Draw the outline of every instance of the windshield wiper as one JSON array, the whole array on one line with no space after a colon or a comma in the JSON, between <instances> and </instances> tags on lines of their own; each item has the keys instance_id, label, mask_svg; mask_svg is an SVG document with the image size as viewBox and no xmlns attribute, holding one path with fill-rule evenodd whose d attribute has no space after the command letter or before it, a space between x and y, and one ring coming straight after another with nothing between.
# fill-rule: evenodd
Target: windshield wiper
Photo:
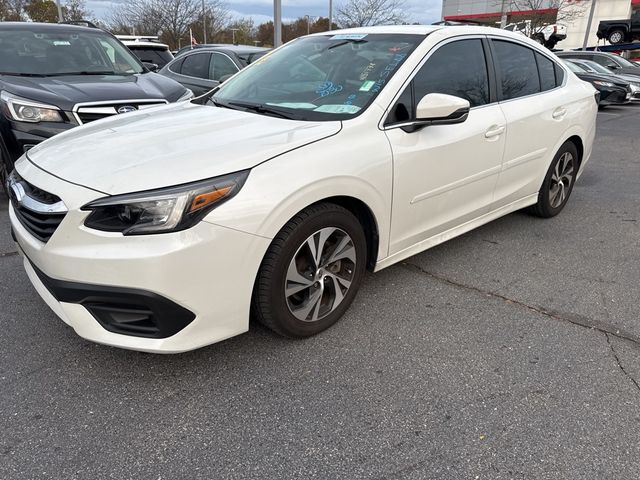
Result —
<instances>
[{"instance_id":1,"label":"windshield wiper","mask_svg":"<svg viewBox=\"0 0 640 480\"><path fill-rule=\"evenodd\" d=\"M28 73L8 72L0 72L0 75L18 76L27 77L42 77L46 76L44 74Z\"/></svg>"},{"instance_id":2,"label":"windshield wiper","mask_svg":"<svg viewBox=\"0 0 640 480\"><path fill-rule=\"evenodd\" d=\"M262 114L277 116L281 118L296 120L301 120L303 117L300 116L287 111L260 104L247 103L243 102L230 101L224 106L228 106L230 105L239 107L248 111L252 111L257 113Z\"/></svg>"},{"instance_id":3,"label":"windshield wiper","mask_svg":"<svg viewBox=\"0 0 640 480\"><path fill-rule=\"evenodd\" d=\"M127 75L113 71L78 71L76 72L68 72L50 73L45 76L62 76L83 75Z\"/></svg>"}]
</instances>

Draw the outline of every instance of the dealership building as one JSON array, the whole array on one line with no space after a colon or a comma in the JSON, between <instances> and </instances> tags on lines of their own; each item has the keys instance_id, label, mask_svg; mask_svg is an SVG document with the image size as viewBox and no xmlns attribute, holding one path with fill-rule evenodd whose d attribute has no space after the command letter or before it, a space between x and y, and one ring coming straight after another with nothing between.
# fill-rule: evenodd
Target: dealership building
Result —
<instances>
[{"instance_id":1,"label":"dealership building","mask_svg":"<svg viewBox=\"0 0 640 480\"><path fill-rule=\"evenodd\" d=\"M558 16L558 2L562 5L561 21L557 22L567 25L567 38L559 43L556 48L563 49L582 48L585 37L591 5L590 0L532 0L505 0L507 19L507 23L513 23L522 21L534 16L540 18L542 13L545 23L556 23ZM442 16L444 20L461 21L472 21L486 25L495 26L500 26L502 4L502 0L443 0L443 9ZM603 20L621 19L628 18L635 9L640 7L640 0L592 0L596 2L592 23L588 37L587 46L595 46L599 43L596 34L599 22ZM534 5L536 9L527 9L526 5ZM563 16L572 20L562 20ZM600 44L605 45L601 39Z\"/></svg>"}]
</instances>

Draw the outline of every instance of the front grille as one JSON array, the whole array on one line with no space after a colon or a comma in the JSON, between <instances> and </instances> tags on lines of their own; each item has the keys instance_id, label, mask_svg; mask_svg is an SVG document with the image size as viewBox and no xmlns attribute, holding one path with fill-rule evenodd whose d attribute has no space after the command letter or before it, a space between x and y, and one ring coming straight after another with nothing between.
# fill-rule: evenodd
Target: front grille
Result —
<instances>
[{"instance_id":1,"label":"front grille","mask_svg":"<svg viewBox=\"0 0 640 480\"><path fill-rule=\"evenodd\" d=\"M163 99L153 99L151 100L140 100L118 101L104 102L104 103L88 105L77 105L74 109L77 119L80 124L84 124L129 111L135 111L159 105L167 104L167 101Z\"/></svg>"},{"instance_id":2,"label":"front grille","mask_svg":"<svg viewBox=\"0 0 640 480\"><path fill-rule=\"evenodd\" d=\"M50 239L66 215L64 204L60 198L29 183L23 179L14 171L9 178L9 195L16 217L22 226L34 237L44 243Z\"/></svg>"}]
</instances>

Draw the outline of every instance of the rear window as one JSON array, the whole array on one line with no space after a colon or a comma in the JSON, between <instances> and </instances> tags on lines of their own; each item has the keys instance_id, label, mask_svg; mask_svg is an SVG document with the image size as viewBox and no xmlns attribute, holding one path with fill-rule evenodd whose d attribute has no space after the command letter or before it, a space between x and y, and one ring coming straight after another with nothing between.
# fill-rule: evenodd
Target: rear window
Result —
<instances>
[{"instance_id":1,"label":"rear window","mask_svg":"<svg viewBox=\"0 0 640 480\"><path fill-rule=\"evenodd\" d=\"M129 46L129 48L142 62L146 62L155 64L162 66L170 62L173 58L172 54L168 50L160 48L147 47L135 46Z\"/></svg>"}]
</instances>

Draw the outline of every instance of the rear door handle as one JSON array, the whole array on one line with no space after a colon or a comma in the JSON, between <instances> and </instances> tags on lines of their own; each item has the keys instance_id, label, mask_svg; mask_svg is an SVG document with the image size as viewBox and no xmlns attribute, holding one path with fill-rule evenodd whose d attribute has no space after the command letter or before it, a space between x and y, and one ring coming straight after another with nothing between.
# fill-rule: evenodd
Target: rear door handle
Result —
<instances>
[{"instance_id":1,"label":"rear door handle","mask_svg":"<svg viewBox=\"0 0 640 480\"><path fill-rule=\"evenodd\" d=\"M567 111L566 109L562 107L558 107L557 109L553 111L552 116L555 119L560 119L564 117L566 115Z\"/></svg>"},{"instance_id":2,"label":"rear door handle","mask_svg":"<svg viewBox=\"0 0 640 480\"><path fill-rule=\"evenodd\" d=\"M505 130L505 126L503 125L492 125L485 133L485 138L491 138L496 137L502 134Z\"/></svg>"}]
</instances>

